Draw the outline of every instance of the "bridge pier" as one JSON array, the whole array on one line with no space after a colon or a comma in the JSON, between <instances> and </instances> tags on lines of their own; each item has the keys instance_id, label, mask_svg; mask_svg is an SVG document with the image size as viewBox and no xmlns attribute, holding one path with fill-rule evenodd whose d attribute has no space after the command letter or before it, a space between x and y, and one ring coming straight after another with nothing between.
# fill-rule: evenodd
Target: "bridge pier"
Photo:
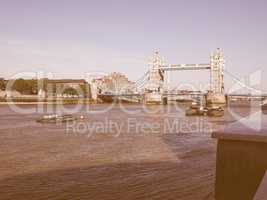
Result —
<instances>
[{"instance_id":1,"label":"bridge pier","mask_svg":"<svg viewBox=\"0 0 267 200\"><path fill-rule=\"evenodd\" d=\"M226 96L223 94L211 94L213 93L209 94L209 92L206 97L206 102L207 106L222 106L222 107L226 106Z\"/></svg>"},{"instance_id":2,"label":"bridge pier","mask_svg":"<svg viewBox=\"0 0 267 200\"><path fill-rule=\"evenodd\" d=\"M162 99L162 103L163 105L167 105L168 103L168 97L164 97L163 95Z\"/></svg>"},{"instance_id":3,"label":"bridge pier","mask_svg":"<svg viewBox=\"0 0 267 200\"><path fill-rule=\"evenodd\" d=\"M148 93L145 93L144 97L145 101L144 100L145 104L150 105L150 104L157 105L162 104L162 95L158 92L152 92Z\"/></svg>"}]
</instances>

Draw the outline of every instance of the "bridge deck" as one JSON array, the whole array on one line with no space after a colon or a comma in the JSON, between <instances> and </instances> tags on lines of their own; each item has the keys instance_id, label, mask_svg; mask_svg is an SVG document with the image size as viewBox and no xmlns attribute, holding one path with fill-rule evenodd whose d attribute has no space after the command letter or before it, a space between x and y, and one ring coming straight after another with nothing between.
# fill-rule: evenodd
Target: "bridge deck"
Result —
<instances>
[{"instance_id":1,"label":"bridge deck","mask_svg":"<svg viewBox=\"0 0 267 200\"><path fill-rule=\"evenodd\" d=\"M166 71L171 71L188 70L206 70L211 69L210 64L181 64L179 65L174 65L164 66L160 67L161 70Z\"/></svg>"}]
</instances>

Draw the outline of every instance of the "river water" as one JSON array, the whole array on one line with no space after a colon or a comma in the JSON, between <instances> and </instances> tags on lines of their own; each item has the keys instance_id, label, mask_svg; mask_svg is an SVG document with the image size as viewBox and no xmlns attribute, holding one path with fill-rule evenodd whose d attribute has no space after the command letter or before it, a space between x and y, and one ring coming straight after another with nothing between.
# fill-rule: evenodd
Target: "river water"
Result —
<instances>
[{"instance_id":1,"label":"river water","mask_svg":"<svg viewBox=\"0 0 267 200\"><path fill-rule=\"evenodd\" d=\"M250 110L246 108L239 108L227 110L224 118L193 117L184 117L184 106L152 106L147 108L140 105L94 105L78 107L68 106L58 108L29 105L25 105L18 108L11 108L6 105L0 105L0 199L41 199L46 200L61 199L115 199L179 199L190 200L213 199L214 191L216 152L216 140L210 138L211 131L238 120L233 112L243 117L249 114ZM45 113L65 113L69 111L74 111L74 115L78 117L82 115L85 119L65 124L40 124L35 121Z\"/></svg>"}]
</instances>

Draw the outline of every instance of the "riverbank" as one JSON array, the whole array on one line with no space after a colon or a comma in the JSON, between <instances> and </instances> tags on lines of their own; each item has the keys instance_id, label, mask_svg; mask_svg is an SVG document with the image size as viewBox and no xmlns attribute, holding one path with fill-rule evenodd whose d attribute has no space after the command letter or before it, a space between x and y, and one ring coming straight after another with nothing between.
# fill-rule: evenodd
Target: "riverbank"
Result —
<instances>
[{"instance_id":1,"label":"riverbank","mask_svg":"<svg viewBox=\"0 0 267 200\"><path fill-rule=\"evenodd\" d=\"M16 104L21 105L30 105L51 104L87 104L96 103L92 100L87 98L46 98L48 99L40 98L24 98L18 97L20 98L0 98L0 105Z\"/></svg>"}]
</instances>

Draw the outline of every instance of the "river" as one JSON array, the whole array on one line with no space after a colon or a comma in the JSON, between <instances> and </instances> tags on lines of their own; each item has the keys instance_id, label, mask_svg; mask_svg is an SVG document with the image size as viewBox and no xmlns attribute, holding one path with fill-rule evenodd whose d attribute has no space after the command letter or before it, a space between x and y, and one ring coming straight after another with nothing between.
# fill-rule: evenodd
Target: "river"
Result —
<instances>
[{"instance_id":1,"label":"river","mask_svg":"<svg viewBox=\"0 0 267 200\"><path fill-rule=\"evenodd\" d=\"M0 105L0 199L25 199L29 200L36 199L44 200L63 199L88 199L92 200L121 199L171 199L192 200L213 199L214 191L216 156L216 141L210 137L211 131L238 120L233 112L243 116L249 115L250 110L246 108L237 108L226 111L225 117L221 118L195 117L184 117L184 106L153 106L146 108L140 105L89 105L76 108L74 115L83 116L83 120L66 124L40 124L35 121L45 113L74 111L75 106L68 105L64 111L62 107L58 108L29 105L22 105L18 108L11 108L6 105Z\"/></svg>"}]
</instances>

